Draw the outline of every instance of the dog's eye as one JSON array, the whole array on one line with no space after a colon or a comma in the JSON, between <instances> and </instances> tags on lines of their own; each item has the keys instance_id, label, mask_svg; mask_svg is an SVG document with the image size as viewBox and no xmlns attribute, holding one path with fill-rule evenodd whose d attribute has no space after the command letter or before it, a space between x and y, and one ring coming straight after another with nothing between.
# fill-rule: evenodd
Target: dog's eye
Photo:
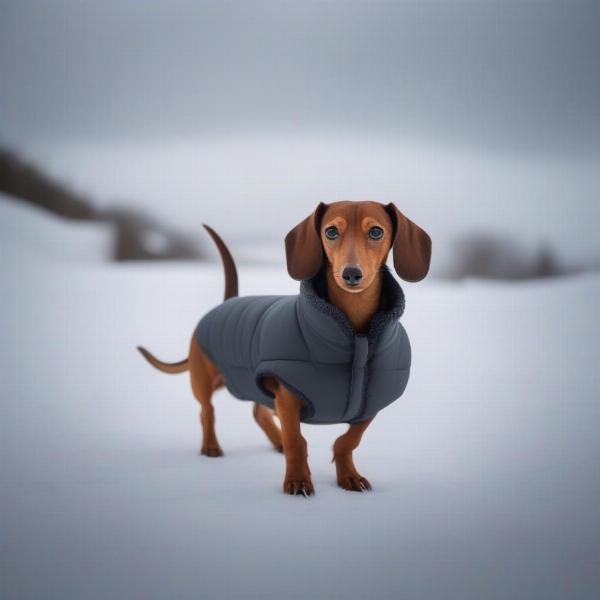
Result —
<instances>
[{"instance_id":1,"label":"dog's eye","mask_svg":"<svg viewBox=\"0 0 600 600\"><path fill-rule=\"evenodd\" d=\"M338 238L340 234L338 230L335 226L331 226L331 227L326 228L325 233L326 237L331 240L334 240Z\"/></svg>"},{"instance_id":2,"label":"dog's eye","mask_svg":"<svg viewBox=\"0 0 600 600\"><path fill-rule=\"evenodd\" d=\"M382 238L384 234L383 228L375 226L370 229L368 234L371 239L378 240Z\"/></svg>"}]
</instances>

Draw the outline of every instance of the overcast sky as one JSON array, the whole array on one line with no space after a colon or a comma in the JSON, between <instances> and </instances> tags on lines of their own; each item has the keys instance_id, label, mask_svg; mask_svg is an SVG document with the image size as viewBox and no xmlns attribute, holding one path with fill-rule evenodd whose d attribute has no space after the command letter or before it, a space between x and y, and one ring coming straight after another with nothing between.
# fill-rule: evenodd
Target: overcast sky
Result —
<instances>
[{"instance_id":1,"label":"overcast sky","mask_svg":"<svg viewBox=\"0 0 600 600\"><path fill-rule=\"evenodd\" d=\"M576 156L597 154L600 148L600 2L552 1L525 2L423 2L254 2L110 1L0 1L0 139L25 147L32 141L143 140L155 141L257 132L373 135L390 140L411 140L464 146L491 152L552 154Z\"/></svg>"}]
</instances>

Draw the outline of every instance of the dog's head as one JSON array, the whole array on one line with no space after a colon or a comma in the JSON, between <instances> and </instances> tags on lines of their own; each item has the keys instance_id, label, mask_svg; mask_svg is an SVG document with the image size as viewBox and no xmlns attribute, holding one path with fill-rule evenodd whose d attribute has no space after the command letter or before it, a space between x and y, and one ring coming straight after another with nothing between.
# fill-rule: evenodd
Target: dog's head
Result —
<instances>
[{"instance_id":1,"label":"dog's head","mask_svg":"<svg viewBox=\"0 0 600 600\"><path fill-rule=\"evenodd\" d=\"M330 264L335 281L343 289L350 292L360 292L369 287L392 249L395 272L404 280L414 282L419 281L425 277L429 269L431 254L431 239L426 232L403 215L393 203L385 205L372 201L357 202L344 201L327 204L320 203L314 212L292 229L285 238L287 265L290 276L298 281L313 278L320 270L325 260Z\"/></svg>"}]
</instances>

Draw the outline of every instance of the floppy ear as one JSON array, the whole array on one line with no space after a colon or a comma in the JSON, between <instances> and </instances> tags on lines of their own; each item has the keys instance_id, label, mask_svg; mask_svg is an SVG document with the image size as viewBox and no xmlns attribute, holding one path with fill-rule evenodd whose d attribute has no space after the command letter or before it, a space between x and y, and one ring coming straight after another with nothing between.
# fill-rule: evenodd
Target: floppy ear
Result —
<instances>
[{"instance_id":1,"label":"floppy ear","mask_svg":"<svg viewBox=\"0 0 600 600\"><path fill-rule=\"evenodd\" d=\"M429 269L431 256L431 240L428 234L422 229L403 215L392 202L384 207L391 218L394 229L393 247L393 260L396 273L405 281L414 282L422 280L427 274Z\"/></svg>"},{"instance_id":2,"label":"floppy ear","mask_svg":"<svg viewBox=\"0 0 600 600\"><path fill-rule=\"evenodd\" d=\"M323 261L323 250L319 230L321 218L327 205L320 202L314 212L308 217L295 226L287 235L285 239L287 266L288 272L293 279L300 280L310 279L316 275L320 269Z\"/></svg>"}]
</instances>

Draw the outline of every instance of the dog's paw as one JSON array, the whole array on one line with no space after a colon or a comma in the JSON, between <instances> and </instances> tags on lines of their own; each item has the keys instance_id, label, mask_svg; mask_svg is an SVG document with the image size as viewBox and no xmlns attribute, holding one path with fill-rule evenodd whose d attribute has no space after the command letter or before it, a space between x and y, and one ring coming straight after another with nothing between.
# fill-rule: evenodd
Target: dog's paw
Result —
<instances>
[{"instance_id":1,"label":"dog's paw","mask_svg":"<svg viewBox=\"0 0 600 600\"><path fill-rule=\"evenodd\" d=\"M362 492L371 490L372 487L368 480L357 473L339 476L337 482L338 486L348 491Z\"/></svg>"},{"instance_id":2,"label":"dog's paw","mask_svg":"<svg viewBox=\"0 0 600 600\"><path fill-rule=\"evenodd\" d=\"M220 446L203 446L200 451L200 454L210 457L219 457L224 455L224 453Z\"/></svg>"},{"instance_id":3,"label":"dog's paw","mask_svg":"<svg viewBox=\"0 0 600 600\"><path fill-rule=\"evenodd\" d=\"M304 479L287 479L284 481L283 488L284 493L290 495L303 495L307 497L315 494L314 487L309 477Z\"/></svg>"},{"instance_id":4,"label":"dog's paw","mask_svg":"<svg viewBox=\"0 0 600 600\"><path fill-rule=\"evenodd\" d=\"M361 492L368 491L372 489L370 482L364 477L359 474L354 465L352 460L351 455L338 455L333 456L332 462L335 462L337 479L338 486L348 491Z\"/></svg>"}]
</instances>

